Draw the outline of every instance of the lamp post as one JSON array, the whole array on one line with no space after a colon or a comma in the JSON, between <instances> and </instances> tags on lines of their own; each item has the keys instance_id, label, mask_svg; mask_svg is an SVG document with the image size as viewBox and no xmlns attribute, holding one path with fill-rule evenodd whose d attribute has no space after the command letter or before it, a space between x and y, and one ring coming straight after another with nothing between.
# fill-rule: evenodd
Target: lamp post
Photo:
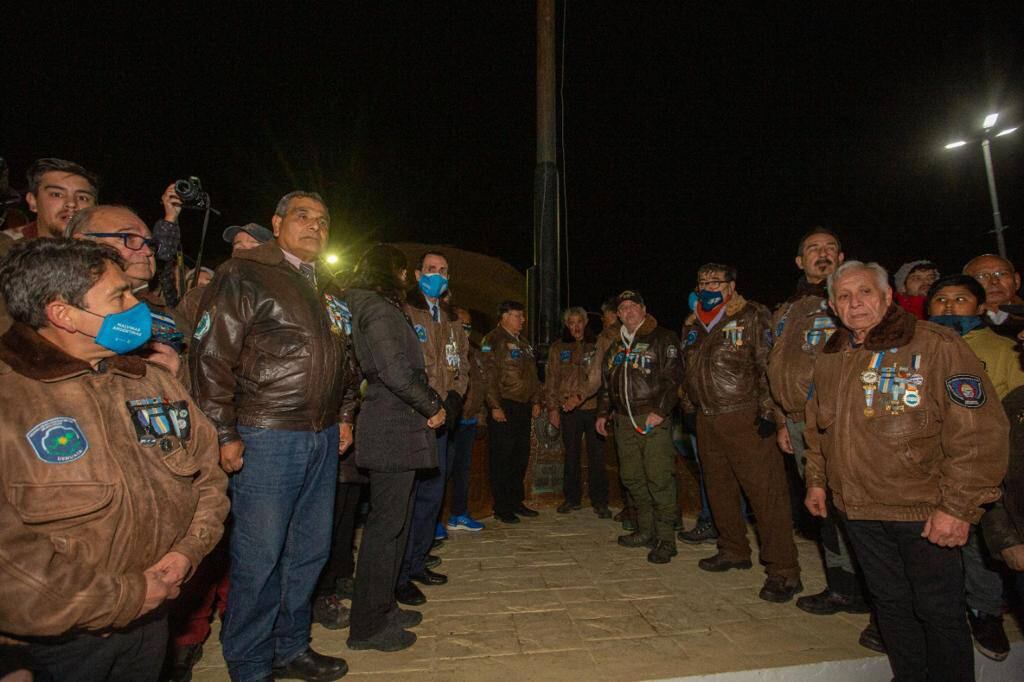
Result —
<instances>
[{"instance_id":1,"label":"lamp post","mask_svg":"<svg viewBox=\"0 0 1024 682\"><path fill-rule=\"evenodd\" d=\"M1005 229L1002 222L999 206L990 147L992 138L1007 135L1017 130L1017 126L1007 128L993 134L998 117L998 113L993 113L986 116L982 125L983 131L982 135L976 138L968 140L958 140L945 145L945 149L955 149L966 145L970 142L981 142L993 214L994 230L996 236L998 253L1001 258L1006 259L1007 255L1005 241L1003 234Z\"/></svg>"}]
</instances>

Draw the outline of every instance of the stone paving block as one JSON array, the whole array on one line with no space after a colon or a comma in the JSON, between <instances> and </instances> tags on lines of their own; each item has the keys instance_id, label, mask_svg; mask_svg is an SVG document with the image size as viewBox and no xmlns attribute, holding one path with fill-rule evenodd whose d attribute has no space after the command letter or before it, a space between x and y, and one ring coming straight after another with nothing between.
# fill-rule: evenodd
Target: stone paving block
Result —
<instances>
[{"instance_id":1,"label":"stone paving block","mask_svg":"<svg viewBox=\"0 0 1024 682\"><path fill-rule=\"evenodd\" d=\"M820 635L803 628L791 619L778 619L767 625L763 622L749 620L741 622L723 623L712 628L723 633L734 643L739 650L747 654L767 654L781 652L804 651L825 648L825 641Z\"/></svg>"},{"instance_id":2,"label":"stone paving block","mask_svg":"<svg viewBox=\"0 0 1024 682\"><path fill-rule=\"evenodd\" d=\"M666 635L678 634L696 630L706 630L711 626L696 616L685 600L674 596L660 599L655 599L632 602L632 605L659 634Z\"/></svg>"},{"instance_id":3,"label":"stone paving block","mask_svg":"<svg viewBox=\"0 0 1024 682\"><path fill-rule=\"evenodd\" d=\"M510 630L516 629L512 613L489 613L478 615L452 615L436 617L426 617L421 625L414 630L418 633L429 634L441 637L449 635L468 634L479 632Z\"/></svg>"},{"instance_id":4,"label":"stone paving block","mask_svg":"<svg viewBox=\"0 0 1024 682\"><path fill-rule=\"evenodd\" d=\"M616 600L621 599L631 600L638 599L648 599L666 596L672 594L662 581L657 579L643 579L637 580L603 583L597 584L605 593L608 599Z\"/></svg>"},{"instance_id":5,"label":"stone paving block","mask_svg":"<svg viewBox=\"0 0 1024 682\"><path fill-rule=\"evenodd\" d=\"M585 648L584 641L575 628L572 621L566 612L551 611L553 612L523 613L514 615L515 627L522 651L528 653L547 651L560 651Z\"/></svg>"},{"instance_id":6,"label":"stone paving block","mask_svg":"<svg viewBox=\"0 0 1024 682\"><path fill-rule=\"evenodd\" d=\"M550 590L540 590L509 592L492 595L492 597L502 612L535 612L544 611L563 610L566 608L557 595Z\"/></svg>"},{"instance_id":7,"label":"stone paving block","mask_svg":"<svg viewBox=\"0 0 1024 682\"><path fill-rule=\"evenodd\" d=\"M676 676L685 664L688 656L679 644L673 639L662 637L651 637L643 639L590 642L590 652L596 666L596 675L587 679L612 680L616 681L639 680Z\"/></svg>"},{"instance_id":8,"label":"stone paving block","mask_svg":"<svg viewBox=\"0 0 1024 682\"><path fill-rule=\"evenodd\" d=\"M636 615L639 611L638 604L643 602L631 602L622 600L616 601L583 601L566 604L567 615L575 621L602 618L611 618Z\"/></svg>"},{"instance_id":9,"label":"stone paving block","mask_svg":"<svg viewBox=\"0 0 1024 682\"><path fill-rule=\"evenodd\" d=\"M657 634L651 625L642 616L638 614L607 618L576 621L576 626L584 640L621 640L648 637L652 637Z\"/></svg>"},{"instance_id":10,"label":"stone paving block","mask_svg":"<svg viewBox=\"0 0 1024 682\"><path fill-rule=\"evenodd\" d=\"M479 561L481 572L510 568L514 567L518 565L515 555L505 555L481 558Z\"/></svg>"},{"instance_id":11,"label":"stone paving block","mask_svg":"<svg viewBox=\"0 0 1024 682\"><path fill-rule=\"evenodd\" d=\"M547 588L563 588L588 586L594 584L593 579L578 565L574 563L573 564L557 566L543 566L538 569Z\"/></svg>"},{"instance_id":12,"label":"stone paving block","mask_svg":"<svg viewBox=\"0 0 1024 682\"><path fill-rule=\"evenodd\" d=\"M554 591L559 599L564 604L569 604L590 601L604 601L606 598L605 592L601 589L595 586L585 586L583 587L571 587L556 589Z\"/></svg>"},{"instance_id":13,"label":"stone paving block","mask_svg":"<svg viewBox=\"0 0 1024 682\"><path fill-rule=\"evenodd\" d=\"M494 657L522 653L515 630L474 633L470 635L457 635L440 638L433 651L438 659L476 658L478 657Z\"/></svg>"},{"instance_id":14,"label":"stone paving block","mask_svg":"<svg viewBox=\"0 0 1024 682\"><path fill-rule=\"evenodd\" d=\"M538 567L571 565L576 566L576 562L569 553L561 549L541 552L524 552L516 554L516 565L524 567Z\"/></svg>"}]
</instances>

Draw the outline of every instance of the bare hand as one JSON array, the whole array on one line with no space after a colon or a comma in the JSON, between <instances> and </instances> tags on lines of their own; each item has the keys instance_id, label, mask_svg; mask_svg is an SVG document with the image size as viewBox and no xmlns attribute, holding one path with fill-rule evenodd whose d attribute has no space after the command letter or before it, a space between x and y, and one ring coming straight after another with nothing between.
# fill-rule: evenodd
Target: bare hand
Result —
<instances>
[{"instance_id":1,"label":"bare hand","mask_svg":"<svg viewBox=\"0 0 1024 682\"><path fill-rule=\"evenodd\" d=\"M165 210L164 220L173 223L177 223L182 207L182 202L179 196L174 189L175 183L171 183L165 190L161 198L161 202Z\"/></svg>"},{"instance_id":2,"label":"bare hand","mask_svg":"<svg viewBox=\"0 0 1024 682\"><path fill-rule=\"evenodd\" d=\"M430 418L428 420L427 424L430 429L435 429L443 425L446 419L446 412L444 408L442 408Z\"/></svg>"},{"instance_id":3,"label":"bare hand","mask_svg":"<svg viewBox=\"0 0 1024 682\"><path fill-rule=\"evenodd\" d=\"M607 430L607 418L602 416L603 417L598 417L595 424L595 428L599 435L606 437L608 436Z\"/></svg>"},{"instance_id":4,"label":"bare hand","mask_svg":"<svg viewBox=\"0 0 1024 682\"><path fill-rule=\"evenodd\" d=\"M165 582L152 571L145 571L144 575L146 582L146 591L142 609L138 615L141 616L152 611L161 605L166 600L176 598L181 591L178 587Z\"/></svg>"},{"instance_id":5,"label":"bare hand","mask_svg":"<svg viewBox=\"0 0 1024 682\"><path fill-rule=\"evenodd\" d=\"M145 572L151 573L170 586L179 587L187 576L192 567L191 562L188 557L181 553L172 551L166 554Z\"/></svg>"},{"instance_id":6,"label":"bare hand","mask_svg":"<svg viewBox=\"0 0 1024 682\"><path fill-rule=\"evenodd\" d=\"M1010 569L1020 572L1024 572L1024 544L1018 544L1002 550L1001 555L1004 561Z\"/></svg>"},{"instance_id":7,"label":"bare hand","mask_svg":"<svg viewBox=\"0 0 1024 682\"><path fill-rule=\"evenodd\" d=\"M340 455L345 453L354 441L353 428L352 424L348 423L339 423L339 447L338 451Z\"/></svg>"},{"instance_id":8,"label":"bare hand","mask_svg":"<svg viewBox=\"0 0 1024 682\"><path fill-rule=\"evenodd\" d=\"M813 517L827 518L826 494L826 490L821 487L814 486L806 488L805 506Z\"/></svg>"},{"instance_id":9,"label":"bare hand","mask_svg":"<svg viewBox=\"0 0 1024 682\"><path fill-rule=\"evenodd\" d=\"M548 419L552 426L559 430L560 427L560 414L559 410L548 410Z\"/></svg>"},{"instance_id":10,"label":"bare hand","mask_svg":"<svg viewBox=\"0 0 1024 682\"><path fill-rule=\"evenodd\" d=\"M244 463L243 455L245 446L243 441L238 440L220 446L220 464L222 469L227 473L233 473L238 471L243 467Z\"/></svg>"},{"instance_id":11,"label":"bare hand","mask_svg":"<svg viewBox=\"0 0 1024 682\"><path fill-rule=\"evenodd\" d=\"M970 524L940 510L935 510L927 520L921 536L926 538L932 543L942 547L959 547L964 545L967 541L970 528Z\"/></svg>"},{"instance_id":12,"label":"bare hand","mask_svg":"<svg viewBox=\"0 0 1024 682\"><path fill-rule=\"evenodd\" d=\"M492 419L496 422L502 423L507 422L507 418L504 412L500 407L496 409L492 409L491 413Z\"/></svg>"},{"instance_id":13,"label":"bare hand","mask_svg":"<svg viewBox=\"0 0 1024 682\"><path fill-rule=\"evenodd\" d=\"M565 400L562 406L562 410L566 412L571 412L577 408L582 402L582 401L578 395L573 395L575 396L571 396Z\"/></svg>"},{"instance_id":14,"label":"bare hand","mask_svg":"<svg viewBox=\"0 0 1024 682\"><path fill-rule=\"evenodd\" d=\"M664 418L654 413L649 413L646 420L645 425L649 430L655 428L659 426L664 422Z\"/></svg>"},{"instance_id":15,"label":"bare hand","mask_svg":"<svg viewBox=\"0 0 1024 682\"><path fill-rule=\"evenodd\" d=\"M147 346L150 352L146 358L149 361L162 366L177 377L181 365L180 358L174 348L168 345L154 341L150 341Z\"/></svg>"},{"instance_id":16,"label":"bare hand","mask_svg":"<svg viewBox=\"0 0 1024 682\"><path fill-rule=\"evenodd\" d=\"M535 419L540 416L542 411L542 407L538 402L532 405L531 416L534 420Z\"/></svg>"},{"instance_id":17,"label":"bare hand","mask_svg":"<svg viewBox=\"0 0 1024 682\"><path fill-rule=\"evenodd\" d=\"M784 426L776 431L776 438L779 449L788 454L796 454L792 444L788 429Z\"/></svg>"}]
</instances>

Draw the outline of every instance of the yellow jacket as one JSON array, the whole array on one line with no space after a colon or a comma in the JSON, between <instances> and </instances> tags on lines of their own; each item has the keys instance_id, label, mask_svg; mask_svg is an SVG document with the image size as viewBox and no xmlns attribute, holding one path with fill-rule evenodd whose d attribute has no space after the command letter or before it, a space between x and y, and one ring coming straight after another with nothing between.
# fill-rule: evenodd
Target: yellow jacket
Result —
<instances>
[{"instance_id":1,"label":"yellow jacket","mask_svg":"<svg viewBox=\"0 0 1024 682\"><path fill-rule=\"evenodd\" d=\"M968 332L963 339L973 352L981 361L994 386L995 390L1000 401L1012 390L1024 384L1024 374L1014 340L997 334L991 328L985 327Z\"/></svg>"}]
</instances>

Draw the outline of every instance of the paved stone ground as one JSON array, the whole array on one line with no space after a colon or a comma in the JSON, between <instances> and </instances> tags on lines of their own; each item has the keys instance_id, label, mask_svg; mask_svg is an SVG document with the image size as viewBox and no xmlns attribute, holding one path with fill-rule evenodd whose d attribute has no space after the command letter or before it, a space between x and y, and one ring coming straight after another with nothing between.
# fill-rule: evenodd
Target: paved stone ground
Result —
<instances>
[{"instance_id":1,"label":"paved stone ground","mask_svg":"<svg viewBox=\"0 0 1024 682\"><path fill-rule=\"evenodd\" d=\"M667 567L648 564L645 550L621 548L615 544L620 525L597 518L588 508L565 516L546 508L539 518L508 526L487 518L488 528L480 533L457 532L438 553L444 559L439 571L449 574L449 585L424 588L428 598L416 645L400 653L350 652L345 645L346 632L313 627L313 645L319 652L343 656L350 665L349 679L425 682L435 680L499 681L646 680L874 656L856 643L868 616L812 616L797 609L793 603L779 605L762 601L756 596L764 578L756 563L754 570L712 574L698 570L696 561L715 552L713 545L679 546L680 554ZM193 678L199 682L228 680L215 627ZM825 585L817 547L798 539L805 594L818 593ZM1020 640L1020 631L1013 629L1010 638ZM1008 629L1016 627L1008 617Z\"/></svg>"}]
</instances>

